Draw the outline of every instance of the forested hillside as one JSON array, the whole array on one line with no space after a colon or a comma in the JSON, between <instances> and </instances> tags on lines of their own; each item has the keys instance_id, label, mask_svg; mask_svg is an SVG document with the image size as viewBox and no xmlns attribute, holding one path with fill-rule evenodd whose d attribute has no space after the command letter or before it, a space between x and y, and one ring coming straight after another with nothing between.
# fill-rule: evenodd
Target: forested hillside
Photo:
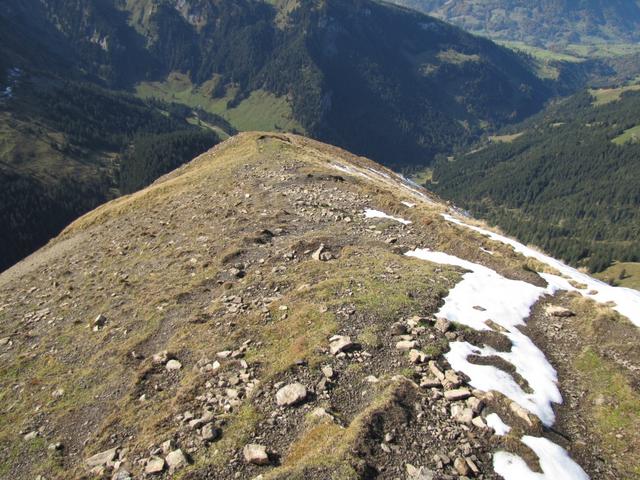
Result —
<instances>
[{"instance_id":1,"label":"forested hillside","mask_svg":"<svg viewBox=\"0 0 640 480\"><path fill-rule=\"evenodd\" d=\"M488 219L524 241L536 244L574 264L586 265L593 271L601 271L614 261L640 261L640 189L637 182L640 177L640 95L631 87L626 89L613 89L581 93L551 108L521 125L512 128L509 135L494 137L493 142L465 155L457 155L453 161L443 160L437 163L431 188L475 214Z\"/></svg>"},{"instance_id":2,"label":"forested hillside","mask_svg":"<svg viewBox=\"0 0 640 480\"><path fill-rule=\"evenodd\" d=\"M471 31L484 34L496 39L526 42L530 45L559 47L569 44L588 44L605 42L620 43L637 43L640 39L640 4L635 0L543 0L535 2L523 0L393 0L392 1L436 16Z\"/></svg>"},{"instance_id":3,"label":"forested hillside","mask_svg":"<svg viewBox=\"0 0 640 480\"><path fill-rule=\"evenodd\" d=\"M123 183L127 192L144 187L156 178L216 144L219 137L212 131L187 122L181 109L170 105L150 104L129 95L116 93L85 83L68 82L49 77L27 76L22 72L12 83L11 95L0 99L0 222L3 226L0 232L0 270L4 269L43 244L78 216L120 193L119 182ZM147 154L149 141L166 149L153 157L153 164L140 164L139 157Z\"/></svg>"}]
</instances>

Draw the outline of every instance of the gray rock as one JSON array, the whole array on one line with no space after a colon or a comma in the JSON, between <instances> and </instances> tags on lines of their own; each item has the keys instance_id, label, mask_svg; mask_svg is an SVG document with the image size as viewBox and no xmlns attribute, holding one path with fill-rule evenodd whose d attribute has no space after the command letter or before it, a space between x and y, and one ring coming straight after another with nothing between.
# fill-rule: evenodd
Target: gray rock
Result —
<instances>
[{"instance_id":1,"label":"gray rock","mask_svg":"<svg viewBox=\"0 0 640 480\"><path fill-rule=\"evenodd\" d=\"M98 453L92 456L85 460L86 465L90 467L101 466L107 465L115 460L118 451L118 447L116 447L111 449Z\"/></svg>"},{"instance_id":2,"label":"gray rock","mask_svg":"<svg viewBox=\"0 0 640 480\"><path fill-rule=\"evenodd\" d=\"M430 361L428 366L430 371L438 380L442 381L445 379L445 375L434 361Z\"/></svg>"},{"instance_id":3,"label":"gray rock","mask_svg":"<svg viewBox=\"0 0 640 480\"><path fill-rule=\"evenodd\" d=\"M102 328L106 323L107 319L103 314L99 314L94 320L92 323L92 327L96 330Z\"/></svg>"},{"instance_id":4,"label":"gray rock","mask_svg":"<svg viewBox=\"0 0 640 480\"><path fill-rule=\"evenodd\" d=\"M201 434L201 438L206 442L211 442L219 438L221 434L220 429L216 427L213 423L208 423L202 427Z\"/></svg>"},{"instance_id":5,"label":"gray rock","mask_svg":"<svg viewBox=\"0 0 640 480\"><path fill-rule=\"evenodd\" d=\"M351 350L354 346L354 344L349 336L335 336L330 339L330 353L333 355L337 355L338 353L345 352Z\"/></svg>"},{"instance_id":6,"label":"gray rock","mask_svg":"<svg viewBox=\"0 0 640 480\"><path fill-rule=\"evenodd\" d=\"M545 310L547 315L560 318L565 318L575 316L574 312L566 308L558 306L548 305Z\"/></svg>"},{"instance_id":7,"label":"gray rock","mask_svg":"<svg viewBox=\"0 0 640 480\"><path fill-rule=\"evenodd\" d=\"M128 470L124 469L120 469L112 475L111 480L132 480L132 478L131 474Z\"/></svg>"},{"instance_id":8,"label":"gray rock","mask_svg":"<svg viewBox=\"0 0 640 480\"><path fill-rule=\"evenodd\" d=\"M332 379L334 376L334 372L332 367L328 366L323 366L321 370L322 370L323 375L328 379Z\"/></svg>"},{"instance_id":9,"label":"gray rock","mask_svg":"<svg viewBox=\"0 0 640 480\"><path fill-rule=\"evenodd\" d=\"M425 467L416 467L410 464L406 464L405 469L406 467L407 475L408 479L415 480L433 480L435 473Z\"/></svg>"},{"instance_id":10,"label":"gray rock","mask_svg":"<svg viewBox=\"0 0 640 480\"><path fill-rule=\"evenodd\" d=\"M427 359L427 355L423 352L419 350L415 349L411 349L409 353L409 359L412 363L416 364L420 364L425 362Z\"/></svg>"},{"instance_id":11,"label":"gray rock","mask_svg":"<svg viewBox=\"0 0 640 480\"><path fill-rule=\"evenodd\" d=\"M243 455L246 463L258 465L267 465L270 463L268 455L265 446L257 444L247 444L243 449Z\"/></svg>"},{"instance_id":12,"label":"gray rock","mask_svg":"<svg viewBox=\"0 0 640 480\"><path fill-rule=\"evenodd\" d=\"M405 324L401 322L397 322L393 324L392 324L390 328L390 334L393 335L403 335L407 333L407 328Z\"/></svg>"},{"instance_id":13,"label":"gray rock","mask_svg":"<svg viewBox=\"0 0 640 480\"><path fill-rule=\"evenodd\" d=\"M461 457L457 457L454 461L454 467L458 474L465 476L469 475L470 471L469 465L467 463L465 459Z\"/></svg>"},{"instance_id":14,"label":"gray rock","mask_svg":"<svg viewBox=\"0 0 640 480\"><path fill-rule=\"evenodd\" d=\"M297 404L305 400L307 396L307 390L305 386L299 383L295 383L284 386L276 393L276 401L279 406L292 406Z\"/></svg>"},{"instance_id":15,"label":"gray rock","mask_svg":"<svg viewBox=\"0 0 640 480\"><path fill-rule=\"evenodd\" d=\"M417 344L415 341L411 340L404 340L397 342L396 347L396 349L397 349L401 351L409 351L415 348Z\"/></svg>"},{"instance_id":16,"label":"gray rock","mask_svg":"<svg viewBox=\"0 0 640 480\"><path fill-rule=\"evenodd\" d=\"M456 401L465 400L471 396L471 392L466 388L461 388L459 389L449 390L445 391L444 395L446 400L452 401Z\"/></svg>"},{"instance_id":17,"label":"gray rock","mask_svg":"<svg viewBox=\"0 0 640 480\"><path fill-rule=\"evenodd\" d=\"M171 471L174 471L188 464L186 457L180 448L169 453L165 458L166 463Z\"/></svg>"},{"instance_id":18,"label":"gray rock","mask_svg":"<svg viewBox=\"0 0 640 480\"><path fill-rule=\"evenodd\" d=\"M151 456L147 461L144 470L146 474L159 474L164 470L165 466L165 461L163 458L156 456Z\"/></svg>"},{"instance_id":19,"label":"gray rock","mask_svg":"<svg viewBox=\"0 0 640 480\"><path fill-rule=\"evenodd\" d=\"M178 360L172 359L173 360L169 360L166 364L165 367L167 371L176 371L181 369L182 365Z\"/></svg>"},{"instance_id":20,"label":"gray rock","mask_svg":"<svg viewBox=\"0 0 640 480\"><path fill-rule=\"evenodd\" d=\"M38 437L39 434L38 431L33 431L24 435L23 438L25 441L29 441L33 440Z\"/></svg>"},{"instance_id":21,"label":"gray rock","mask_svg":"<svg viewBox=\"0 0 640 480\"><path fill-rule=\"evenodd\" d=\"M317 261L322 261L321 256L324 251L325 246L323 245L325 244L321 244L319 248L312 254L312 258Z\"/></svg>"},{"instance_id":22,"label":"gray rock","mask_svg":"<svg viewBox=\"0 0 640 480\"><path fill-rule=\"evenodd\" d=\"M157 353L152 356L152 363L155 365L161 365L167 363L167 361L171 358L169 352L165 350Z\"/></svg>"},{"instance_id":23,"label":"gray rock","mask_svg":"<svg viewBox=\"0 0 640 480\"><path fill-rule=\"evenodd\" d=\"M434 326L436 330L437 330L442 333L445 333L449 331L451 327L451 322L443 318L438 318L436 321Z\"/></svg>"},{"instance_id":24,"label":"gray rock","mask_svg":"<svg viewBox=\"0 0 640 480\"><path fill-rule=\"evenodd\" d=\"M473 419L473 412L471 409L459 404L454 404L451 408L451 418L457 422L467 424L471 424Z\"/></svg>"}]
</instances>

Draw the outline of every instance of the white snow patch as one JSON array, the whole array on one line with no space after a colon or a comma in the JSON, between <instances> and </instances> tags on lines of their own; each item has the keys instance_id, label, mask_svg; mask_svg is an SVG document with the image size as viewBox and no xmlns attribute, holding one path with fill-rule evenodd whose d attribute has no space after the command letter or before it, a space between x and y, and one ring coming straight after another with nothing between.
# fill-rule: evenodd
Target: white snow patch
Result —
<instances>
[{"instance_id":1,"label":"white snow patch","mask_svg":"<svg viewBox=\"0 0 640 480\"><path fill-rule=\"evenodd\" d=\"M541 274L549 283L553 283L558 289L578 291L584 296L601 303L613 302L613 308L626 317L635 325L640 327L640 291L621 287L614 287L570 267L558 260L524 245L511 238L474 226L465 223L447 214L442 215L448 221L476 231L496 241L512 246L515 251L527 257L534 258L554 268L562 274L578 283L587 286L580 289L573 287L564 279L555 275Z\"/></svg>"},{"instance_id":2,"label":"white snow patch","mask_svg":"<svg viewBox=\"0 0 640 480\"><path fill-rule=\"evenodd\" d=\"M403 201L400 203L408 208L415 208L416 206L416 204L409 202Z\"/></svg>"},{"instance_id":3,"label":"white snow patch","mask_svg":"<svg viewBox=\"0 0 640 480\"><path fill-rule=\"evenodd\" d=\"M366 209L364 213L365 218L369 219L374 218L379 218L392 220L401 223L405 225L409 225L413 222L400 218L391 216L383 212L376 210L370 209Z\"/></svg>"},{"instance_id":4,"label":"white snow patch","mask_svg":"<svg viewBox=\"0 0 640 480\"><path fill-rule=\"evenodd\" d=\"M547 439L528 436L524 436L521 441L534 451L539 458L540 467L544 473L533 472L520 456L505 452L497 452L494 456L494 471L507 480L589 480L588 476L580 466L571 459L565 450Z\"/></svg>"},{"instance_id":5,"label":"white snow patch","mask_svg":"<svg viewBox=\"0 0 640 480\"><path fill-rule=\"evenodd\" d=\"M488 426L494 430L495 434L499 436L504 436L511 431L511 427L504 423L500 416L496 413L492 413L487 415L485 420Z\"/></svg>"},{"instance_id":6,"label":"white snow patch","mask_svg":"<svg viewBox=\"0 0 640 480\"><path fill-rule=\"evenodd\" d=\"M483 252L493 256L494 254L495 253L489 250L484 248L485 247L480 247L480 250Z\"/></svg>"},{"instance_id":7,"label":"white snow patch","mask_svg":"<svg viewBox=\"0 0 640 480\"><path fill-rule=\"evenodd\" d=\"M463 275L463 279L449 293L436 316L468 326L476 330L492 330L486 321L491 320L505 329L505 335L513 345L510 352L499 352L488 346L477 347L467 342L454 342L450 344L450 350L445 356L454 370L463 372L470 377L470 386L485 391L498 391L539 417L546 426L552 425L555 420L552 403L563 403L557 384L557 374L540 349L516 327L525 324L525 319L529 316L531 308L543 295L555 293L556 286L551 284L545 289L522 281L507 279L491 269L444 253L418 249L406 255L436 263L458 266L470 271ZM509 373L490 365L480 365L469 362L467 357L476 355L482 357L499 357L512 364L519 375L527 381L532 393L525 392Z\"/></svg>"}]
</instances>

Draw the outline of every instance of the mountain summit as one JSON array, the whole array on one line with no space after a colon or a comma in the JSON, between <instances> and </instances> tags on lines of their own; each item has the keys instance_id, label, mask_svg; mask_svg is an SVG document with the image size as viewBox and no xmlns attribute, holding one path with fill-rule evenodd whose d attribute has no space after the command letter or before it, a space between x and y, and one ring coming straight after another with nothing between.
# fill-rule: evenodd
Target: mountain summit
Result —
<instances>
[{"instance_id":1,"label":"mountain summit","mask_svg":"<svg viewBox=\"0 0 640 480\"><path fill-rule=\"evenodd\" d=\"M366 479L531 478L596 479L634 478L640 468L637 377L640 360L639 293L608 286L457 214L434 196L374 162L312 140L289 134L244 133L228 140L140 192L110 202L77 220L44 248L0 275L0 476L13 479L130 478L232 479Z\"/></svg>"}]
</instances>

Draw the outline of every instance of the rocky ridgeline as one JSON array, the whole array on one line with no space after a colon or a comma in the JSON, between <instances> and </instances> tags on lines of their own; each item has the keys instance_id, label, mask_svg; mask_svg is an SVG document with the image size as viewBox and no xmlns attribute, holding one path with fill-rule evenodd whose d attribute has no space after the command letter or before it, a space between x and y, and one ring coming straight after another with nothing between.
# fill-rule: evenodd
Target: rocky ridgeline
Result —
<instances>
[{"instance_id":1,"label":"rocky ridgeline","mask_svg":"<svg viewBox=\"0 0 640 480\"><path fill-rule=\"evenodd\" d=\"M511 346L496 323L488 332L475 332L435 317L444 297L460 280L460 270L410 259L403 254L418 247L455 254L487 265L508 277L537 283L541 279L508 250L475 237L456 236L440 217L442 206L418 201L407 189L389 190L382 174L377 184L361 175L346 175L331 167L331 162L358 162L339 150L302 143L291 148L285 140L261 140L236 137L215 150L255 148L255 156L236 164L225 174L223 165L205 176L196 168L205 158L171 175L157 187L165 196L155 203L143 196L137 208L128 205L64 237L12 285L0 285L0 356L19 374L2 382L13 395L5 411L17 427L5 434L23 449L11 468L14 479L34 478L32 464L53 462L73 478L132 479L177 477L185 480L284 478L296 467L311 480L333 478L337 464L355 478L438 480L499 479L492 469L493 453L510 449L516 441L493 430L490 415L497 412L516 432L542 435L540 421L502 395L473 390L464 375L454 371L444 358L450 342L467 340L502 350ZM562 330L571 312L552 306L543 322L550 335ZM363 212L376 207L414 223L367 217ZM40 479L53 480L64 476L39 468ZM55 365L55 375L42 375L38 365ZM173 180L185 189L172 197ZM298 160L311 148L314 160ZM226 180L225 189L211 187Z\"/></svg>"}]
</instances>

